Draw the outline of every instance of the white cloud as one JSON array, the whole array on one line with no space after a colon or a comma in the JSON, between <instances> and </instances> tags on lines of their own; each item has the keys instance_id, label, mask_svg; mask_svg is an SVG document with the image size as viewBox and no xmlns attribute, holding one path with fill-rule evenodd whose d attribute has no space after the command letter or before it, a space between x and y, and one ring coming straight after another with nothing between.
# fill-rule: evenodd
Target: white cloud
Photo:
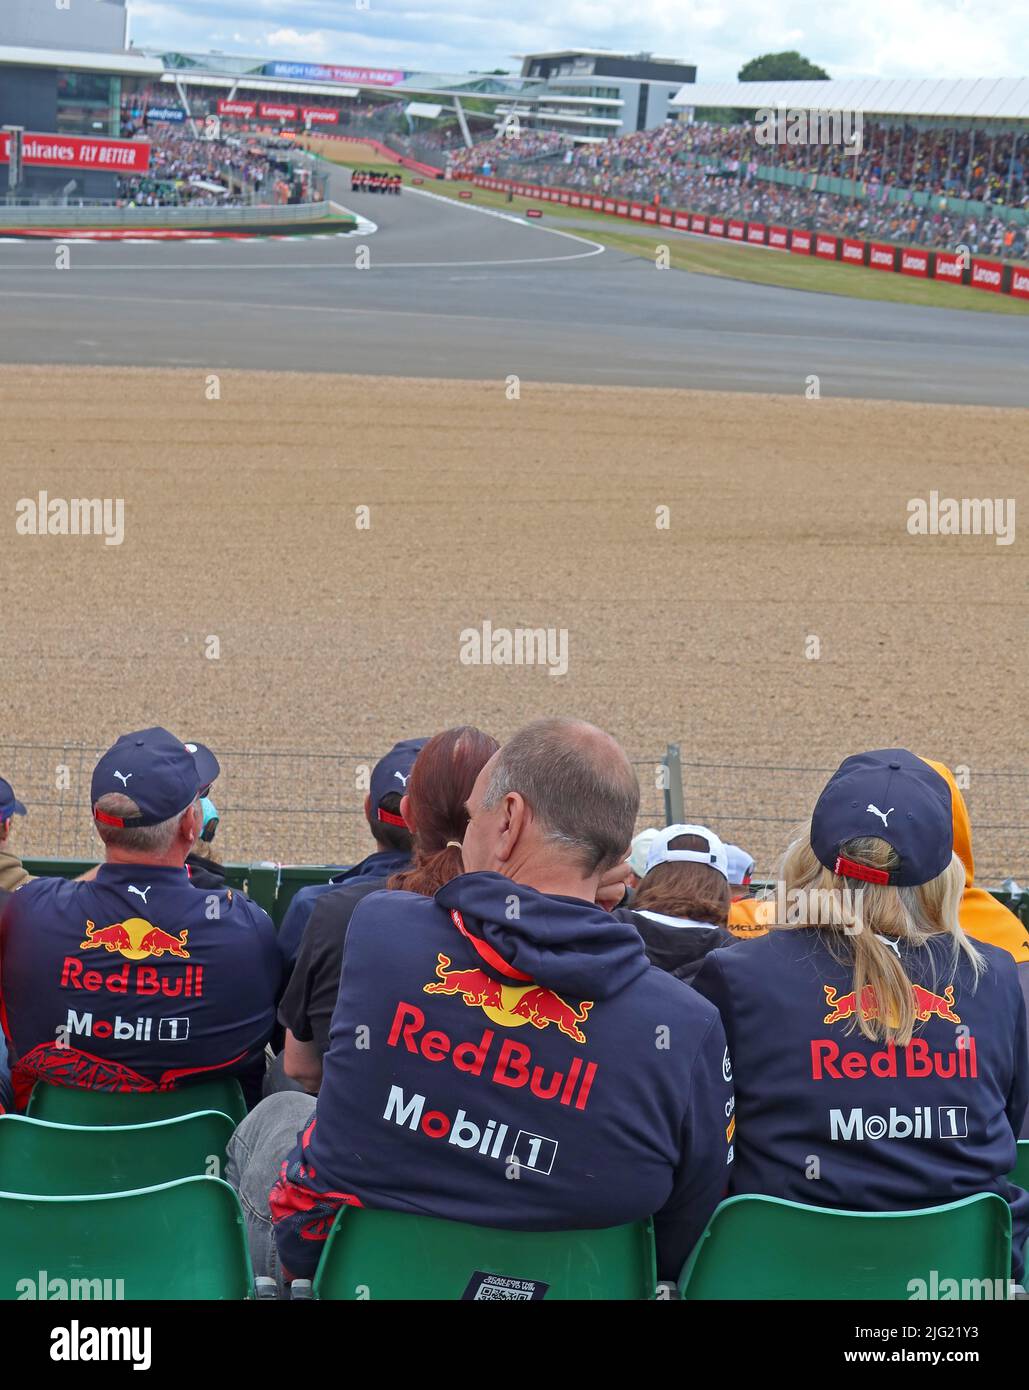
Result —
<instances>
[{"instance_id":1,"label":"white cloud","mask_svg":"<svg viewBox=\"0 0 1029 1390\"><path fill-rule=\"evenodd\" d=\"M461 72L473 68L517 68L516 52L579 46L654 52L696 64L700 80L732 79L745 60L794 47L835 76L928 77L1019 76L1029 72L1029 28L1008 0L843 0L817 5L807 0L689 0L564 0L520 0L508 9L486 0L371 0L369 10L357 10L354 0L130 0L133 40L140 45L203 51L213 45L214 32L231 33L233 45L242 53L262 52L345 63L359 57L378 64Z\"/></svg>"},{"instance_id":2,"label":"white cloud","mask_svg":"<svg viewBox=\"0 0 1029 1390\"><path fill-rule=\"evenodd\" d=\"M327 37L320 31L302 33L292 28L280 28L268 33L262 43L271 50L289 50L322 55L327 50Z\"/></svg>"}]
</instances>

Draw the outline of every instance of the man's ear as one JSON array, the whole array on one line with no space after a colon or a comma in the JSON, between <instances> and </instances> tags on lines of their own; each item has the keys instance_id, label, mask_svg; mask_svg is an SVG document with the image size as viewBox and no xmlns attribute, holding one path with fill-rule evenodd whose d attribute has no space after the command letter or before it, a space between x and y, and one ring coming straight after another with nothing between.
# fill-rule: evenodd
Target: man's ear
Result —
<instances>
[{"instance_id":1,"label":"man's ear","mask_svg":"<svg viewBox=\"0 0 1029 1390\"><path fill-rule=\"evenodd\" d=\"M416 827L412 819L411 808L411 804L409 796L405 793L401 798L399 809L400 814L410 832L414 834Z\"/></svg>"},{"instance_id":2,"label":"man's ear","mask_svg":"<svg viewBox=\"0 0 1029 1390\"><path fill-rule=\"evenodd\" d=\"M364 801L364 813L366 821L371 822L371 801L370 792L366 794Z\"/></svg>"},{"instance_id":3,"label":"man's ear","mask_svg":"<svg viewBox=\"0 0 1029 1390\"><path fill-rule=\"evenodd\" d=\"M194 802L183 814L180 820L180 831L183 839L191 846L195 843L199 836L199 830L202 819L198 803Z\"/></svg>"},{"instance_id":4,"label":"man's ear","mask_svg":"<svg viewBox=\"0 0 1029 1390\"><path fill-rule=\"evenodd\" d=\"M0 843L4 842L8 837L13 818L8 818L0 821Z\"/></svg>"},{"instance_id":5,"label":"man's ear","mask_svg":"<svg viewBox=\"0 0 1029 1390\"><path fill-rule=\"evenodd\" d=\"M510 859L531 823L531 816L526 802L520 793L510 792L505 795L501 808L502 818L499 826L496 850L497 857L502 863Z\"/></svg>"}]
</instances>

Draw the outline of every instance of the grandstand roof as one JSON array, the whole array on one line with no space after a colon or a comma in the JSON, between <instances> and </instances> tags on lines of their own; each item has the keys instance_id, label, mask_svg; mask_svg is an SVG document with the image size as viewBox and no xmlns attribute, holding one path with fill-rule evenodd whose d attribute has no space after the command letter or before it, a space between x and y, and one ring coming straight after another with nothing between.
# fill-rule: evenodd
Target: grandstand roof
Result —
<instances>
[{"instance_id":1,"label":"grandstand roof","mask_svg":"<svg viewBox=\"0 0 1029 1390\"><path fill-rule=\"evenodd\" d=\"M733 82L684 84L671 101L678 107L776 107L857 111L869 114L982 119L1029 120L1029 78L927 79L838 79L785 82Z\"/></svg>"}]
</instances>

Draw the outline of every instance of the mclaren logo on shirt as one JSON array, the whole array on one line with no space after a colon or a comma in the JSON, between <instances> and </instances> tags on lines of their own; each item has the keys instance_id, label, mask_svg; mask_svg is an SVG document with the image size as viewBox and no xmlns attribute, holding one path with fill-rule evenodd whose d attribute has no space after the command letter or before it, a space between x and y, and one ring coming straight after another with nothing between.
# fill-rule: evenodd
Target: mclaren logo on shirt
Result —
<instances>
[{"instance_id":1,"label":"mclaren logo on shirt","mask_svg":"<svg viewBox=\"0 0 1029 1390\"><path fill-rule=\"evenodd\" d=\"M536 984L505 985L493 979L478 967L449 969L452 959L441 952L437 956L436 980L422 987L425 993L460 996L467 1006L481 1008L492 1021L506 1027L518 1027L528 1022L539 1030L554 1022L561 1033L579 1043L586 1043L586 1036L579 1025L585 1023L594 1001L584 1000L575 1008L550 989Z\"/></svg>"}]
</instances>

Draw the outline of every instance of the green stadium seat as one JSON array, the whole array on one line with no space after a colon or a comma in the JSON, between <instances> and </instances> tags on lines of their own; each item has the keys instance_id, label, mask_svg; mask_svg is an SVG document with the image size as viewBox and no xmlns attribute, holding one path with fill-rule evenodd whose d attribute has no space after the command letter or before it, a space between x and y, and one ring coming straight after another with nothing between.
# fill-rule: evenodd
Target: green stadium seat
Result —
<instances>
[{"instance_id":1,"label":"green stadium seat","mask_svg":"<svg viewBox=\"0 0 1029 1390\"><path fill-rule=\"evenodd\" d=\"M478 1294L480 1299L528 1297L530 1283L547 1300L644 1300L656 1297L656 1270L653 1228L649 1221L602 1229L555 1232L520 1232L479 1226L401 1212L345 1207L340 1210L325 1244L314 1283L313 1297L325 1300L458 1300Z\"/></svg>"},{"instance_id":2,"label":"green stadium seat","mask_svg":"<svg viewBox=\"0 0 1029 1390\"><path fill-rule=\"evenodd\" d=\"M992 1288L1006 1291L1010 1272L1011 1220L1009 1204L996 1194L979 1194L946 1205L914 1211L861 1213L814 1207L772 1197L746 1195L730 1198L719 1205L684 1267L679 1282L681 1298L691 1300L911 1300L910 1282L919 1278L930 1286L934 1271L940 1288L944 1279L999 1280Z\"/></svg>"},{"instance_id":3,"label":"green stadium seat","mask_svg":"<svg viewBox=\"0 0 1029 1390\"><path fill-rule=\"evenodd\" d=\"M138 1093L103 1091L38 1083L34 1086L26 1111L28 1117L56 1123L80 1126L113 1126L145 1124L202 1111L221 1111L237 1124L246 1116L246 1106L241 1089L235 1078L227 1077L186 1086L176 1090Z\"/></svg>"},{"instance_id":4,"label":"green stadium seat","mask_svg":"<svg viewBox=\"0 0 1029 1390\"><path fill-rule=\"evenodd\" d=\"M115 1194L66 1196L31 1196L0 1192L0 1300L47 1298L154 1300L241 1300L254 1296L254 1287L242 1212L235 1191L221 1179L203 1176L187 1178L159 1186Z\"/></svg>"},{"instance_id":5,"label":"green stadium seat","mask_svg":"<svg viewBox=\"0 0 1029 1390\"><path fill-rule=\"evenodd\" d=\"M137 1126L72 1126L12 1115L0 1116L0 1190L22 1194L57 1196L119 1192L160 1185L179 1178L207 1174L223 1176L226 1146L233 1131L233 1121L222 1112L207 1111Z\"/></svg>"},{"instance_id":6,"label":"green stadium seat","mask_svg":"<svg viewBox=\"0 0 1029 1390\"><path fill-rule=\"evenodd\" d=\"M1010 1176L1010 1180L1022 1189L1029 1190L1029 1140L1018 1140L1017 1147L1016 1165Z\"/></svg>"}]
</instances>

